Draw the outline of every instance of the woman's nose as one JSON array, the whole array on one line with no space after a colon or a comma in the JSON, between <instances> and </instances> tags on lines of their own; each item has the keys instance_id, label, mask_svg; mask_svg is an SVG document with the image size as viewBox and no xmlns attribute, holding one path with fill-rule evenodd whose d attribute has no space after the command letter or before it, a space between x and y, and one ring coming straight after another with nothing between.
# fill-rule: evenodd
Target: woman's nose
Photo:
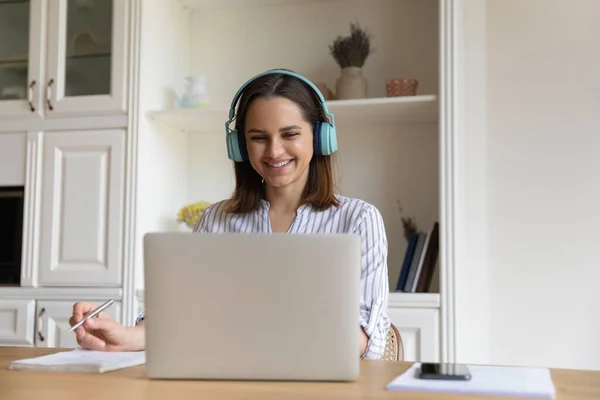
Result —
<instances>
[{"instance_id":1,"label":"woman's nose","mask_svg":"<svg viewBox=\"0 0 600 400\"><path fill-rule=\"evenodd\" d=\"M284 149L283 145L279 139L272 139L274 140L270 140L268 146L267 151L267 155L272 158L277 158L284 153Z\"/></svg>"}]
</instances>

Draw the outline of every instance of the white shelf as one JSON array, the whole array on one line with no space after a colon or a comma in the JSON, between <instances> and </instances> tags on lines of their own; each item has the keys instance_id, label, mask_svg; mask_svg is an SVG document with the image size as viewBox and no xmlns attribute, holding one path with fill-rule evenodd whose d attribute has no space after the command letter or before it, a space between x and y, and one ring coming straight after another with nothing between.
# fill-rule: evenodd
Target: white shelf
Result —
<instances>
[{"instance_id":1,"label":"white shelf","mask_svg":"<svg viewBox=\"0 0 600 400\"><path fill-rule=\"evenodd\" d=\"M438 108L437 95L422 95L418 96L376 98L353 100L338 100L326 102L328 109L334 115L336 126L374 126L420 124L436 124L438 120ZM225 108L201 108L197 109L179 109L149 112L148 117L153 120L167 125L173 128L191 133L212 134L224 134L229 111Z\"/></svg>"},{"instance_id":2,"label":"white shelf","mask_svg":"<svg viewBox=\"0 0 600 400\"><path fill-rule=\"evenodd\" d=\"M314 3L321 3L330 2L333 0L178 0L182 5L192 10L201 10L213 8L238 7L274 6L281 5L303 4Z\"/></svg>"},{"instance_id":3,"label":"white shelf","mask_svg":"<svg viewBox=\"0 0 600 400\"><path fill-rule=\"evenodd\" d=\"M388 307L395 308L417 308L440 309L440 293L414 293L390 292L388 299ZM136 297L142 304L144 301L144 289L139 287L136 291Z\"/></svg>"},{"instance_id":4,"label":"white shelf","mask_svg":"<svg viewBox=\"0 0 600 400\"><path fill-rule=\"evenodd\" d=\"M24 287L16 286L0 286L0 299L26 299L49 300L58 300L73 301L74 304L77 301L97 301L101 299L106 299L111 298L120 302L124 291L120 288L48 288Z\"/></svg>"},{"instance_id":5,"label":"white shelf","mask_svg":"<svg viewBox=\"0 0 600 400\"><path fill-rule=\"evenodd\" d=\"M390 292L388 299L388 307L397 308L431 308L436 309L440 308L440 293L412 293L394 292Z\"/></svg>"}]
</instances>

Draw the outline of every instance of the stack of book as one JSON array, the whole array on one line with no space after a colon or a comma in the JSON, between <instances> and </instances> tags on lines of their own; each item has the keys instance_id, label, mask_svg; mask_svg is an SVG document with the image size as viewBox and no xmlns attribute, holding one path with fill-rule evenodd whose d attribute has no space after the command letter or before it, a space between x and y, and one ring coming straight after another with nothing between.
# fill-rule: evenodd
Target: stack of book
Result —
<instances>
[{"instance_id":1,"label":"stack of book","mask_svg":"<svg viewBox=\"0 0 600 400\"><path fill-rule=\"evenodd\" d=\"M439 223L435 222L433 228L428 232L418 232L414 233L410 236L407 248L397 284L396 291L409 293L422 292L430 292L434 282L433 278L438 267L439 241Z\"/></svg>"}]
</instances>

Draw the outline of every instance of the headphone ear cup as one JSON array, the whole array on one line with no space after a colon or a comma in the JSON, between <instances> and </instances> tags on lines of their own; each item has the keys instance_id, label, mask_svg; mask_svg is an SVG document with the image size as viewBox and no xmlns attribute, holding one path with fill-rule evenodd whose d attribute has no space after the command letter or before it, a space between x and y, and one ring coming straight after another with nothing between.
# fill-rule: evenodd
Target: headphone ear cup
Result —
<instances>
[{"instance_id":1,"label":"headphone ear cup","mask_svg":"<svg viewBox=\"0 0 600 400\"><path fill-rule=\"evenodd\" d=\"M321 128L322 122L318 121L315 124L313 134L313 146L314 150L317 155L323 155L322 150L322 137Z\"/></svg>"},{"instance_id":2,"label":"headphone ear cup","mask_svg":"<svg viewBox=\"0 0 600 400\"><path fill-rule=\"evenodd\" d=\"M315 142L317 152L321 155L328 155L332 154L337 151L337 144L336 131L335 127L330 124L326 122L319 122L315 125L318 129L315 134L316 138L318 135L318 142L319 143Z\"/></svg>"},{"instance_id":3,"label":"headphone ear cup","mask_svg":"<svg viewBox=\"0 0 600 400\"><path fill-rule=\"evenodd\" d=\"M328 128L328 132L327 136L329 145L329 154L332 154L338 151L337 137L335 125L330 125L332 124L327 123Z\"/></svg>"},{"instance_id":4,"label":"headphone ear cup","mask_svg":"<svg viewBox=\"0 0 600 400\"><path fill-rule=\"evenodd\" d=\"M240 148L240 144L238 138L238 134L237 130L231 130L226 136L227 146L228 158L234 161L239 162L243 161L242 153Z\"/></svg>"}]
</instances>

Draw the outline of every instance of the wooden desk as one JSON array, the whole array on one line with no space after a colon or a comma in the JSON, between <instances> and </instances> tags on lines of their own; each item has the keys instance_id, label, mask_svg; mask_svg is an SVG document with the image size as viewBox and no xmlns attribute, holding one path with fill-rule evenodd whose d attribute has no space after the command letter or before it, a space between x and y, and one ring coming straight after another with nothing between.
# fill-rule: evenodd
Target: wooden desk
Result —
<instances>
[{"instance_id":1,"label":"wooden desk","mask_svg":"<svg viewBox=\"0 0 600 400\"><path fill-rule=\"evenodd\" d=\"M142 366L101 374L93 374L22 371L12 371L7 369L13 360L38 356L60 351L56 349L0 347L0 400L18 400L122 399L128 400L151 399L185 400L190 399L217 399L221 400L234 399L342 399L346 400L359 399L432 399L453 400L464 398L477 400L485 397L412 393L387 391L385 387L387 383L407 369L411 364L407 363L363 361L361 365L361 377L357 382L349 383L259 382L208 381L151 381L146 379L144 367ZM556 400L585 400L600 399L600 371L587 371L553 370L552 374L557 393Z\"/></svg>"}]
</instances>

